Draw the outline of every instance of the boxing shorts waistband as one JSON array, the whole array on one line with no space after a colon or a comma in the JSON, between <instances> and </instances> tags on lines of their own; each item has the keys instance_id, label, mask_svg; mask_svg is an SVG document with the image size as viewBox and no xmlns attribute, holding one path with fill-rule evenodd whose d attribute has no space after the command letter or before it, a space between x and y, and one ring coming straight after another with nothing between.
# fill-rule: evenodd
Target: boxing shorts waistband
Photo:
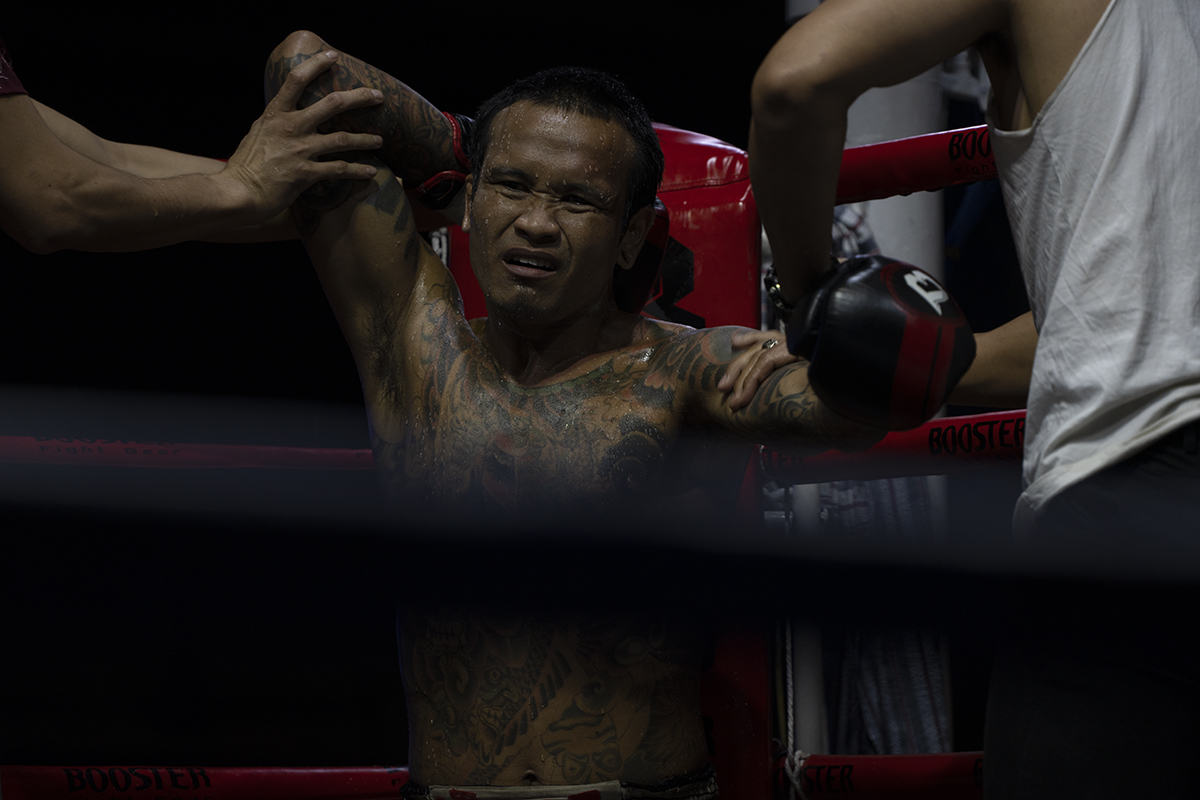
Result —
<instances>
[{"instance_id":1,"label":"boxing shorts waistband","mask_svg":"<svg viewBox=\"0 0 1200 800\"><path fill-rule=\"evenodd\" d=\"M718 794L714 771L711 767L703 772L651 784L640 784L615 780L595 783L570 785L494 786L450 786L436 785L424 786L410 781L400 790L404 798L436 800L714 800Z\"/></svg>"}]
</instances>

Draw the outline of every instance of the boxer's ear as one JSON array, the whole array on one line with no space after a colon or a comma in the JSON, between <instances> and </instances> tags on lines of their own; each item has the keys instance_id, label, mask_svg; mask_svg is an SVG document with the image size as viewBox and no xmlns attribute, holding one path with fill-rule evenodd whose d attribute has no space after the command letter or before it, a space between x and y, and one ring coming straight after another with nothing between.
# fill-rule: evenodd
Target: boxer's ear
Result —
<instances>
[{"instance_id":1,"label":"boxer's ear","mask_svg":"<svg viewBox=\"0 0 1200 800\"><path fill-rule=\"evenodd\" d=\"M653 205L648 205L636 212L631 219L622 237L617 264L620 269L628 270L632 268L644 242L655 220L655 209Z\"/></svg>"}]
</instances>

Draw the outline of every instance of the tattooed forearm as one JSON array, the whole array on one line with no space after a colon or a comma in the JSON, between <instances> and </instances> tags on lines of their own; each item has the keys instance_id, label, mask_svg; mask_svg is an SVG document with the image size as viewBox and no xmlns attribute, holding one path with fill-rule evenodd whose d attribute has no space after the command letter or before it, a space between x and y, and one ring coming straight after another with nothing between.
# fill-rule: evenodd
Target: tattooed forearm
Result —
<instances>
[{"instance_id":1,"label":"tattooed forearm","mask_svg":"<svg viewBox=\"0 0 1200 800\"><path fill-rule=\"evenodd\" d=\"M436 108L405 84L381 70L343 53L335 65L312 82L301 98L300 106L305 107L332 92L366 86L379 89L385 97L381 105L349 110L333 118L323 126L323 130L375 133L383 137L383 148L375 152L407 186L415 186L440 171L462 169L454 155L451 125ZM265 73L265 90L268 97L273 97L293 67L304 60L331 48L313 34L293 36L277 49L268 62Z\"/></svg>"},{"instance_id":2,"label":"tattooed forearm","mask_svg":"<svg viewBox=\"0 0 1200 800\"><path fill-rule=\"evenodd\" d=\"M746 410L757 422L764 436L787 445L814 448L818 451L827 449L854 450L872 445L884 435L884 430L863 425L837 415L822 403L807 381L806 364L793 364L779 369L764 382Z\"/></svg>"},{"instance_id":3,"label":"tattooed forearm","mask_svg":"<svg viewBox=\"0 0 1200 800\"><path fill-rule=\"evenodd\" d=\"M879 440L878 432L837 416L821 403L808 382L806 363L796 363L779 368L765 379L749 405L735 413L711 417L711 408L701 416L710 422L727 426L760 443L773 442L817 452L833 448L857 447ZM646 383L650 386L680 384L687 387L687 395L692 398L711 398L717 391L717 383L735 354L732 344L733 328L717 328L681 337L663 351ZM681 409L684 414L695 412L704 405L700 402Z\"/></svg>"},{"instance_id":4,"label":"tattooed forearm","mask_svg":"<svg viewBox=\"0 0 1200 800\"><path fill-rule=\"evenodd\" d=\"M750 404L749 410L763 425L764 433L782 438L799 434L818 440L824 440L819 401L806 382L801 386L793 373L800 368L794 367L790 369L780 369L771 374L758 390Z\"/></svg>"}]
</instances>

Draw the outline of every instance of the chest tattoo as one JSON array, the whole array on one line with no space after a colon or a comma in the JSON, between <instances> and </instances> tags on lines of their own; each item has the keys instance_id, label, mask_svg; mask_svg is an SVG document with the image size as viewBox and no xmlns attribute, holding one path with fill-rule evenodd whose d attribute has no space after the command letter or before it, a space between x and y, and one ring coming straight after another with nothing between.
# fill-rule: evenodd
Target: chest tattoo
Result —
<instances>
[{"instance_id":1,"label":"chest tattoo","mask_svg":"<svg viewBox=\"0 0 1200 800\"><path fill-rule=\"evenodd\" d=\"M403 434L394 442L375 437L376 464L392 499L418 503L420 508L450 508L467 512L561 510L619 511L647 500L667 484L679 482L684 472L670 462L689 413L682 400L688 390L711 388L719 378L723 360L712 352L711 337L696 334L652 336L648 344L615 351L583 373L550 385L524 387L502 372L456 311L457 295L442 291L406 328L409 332L397 345L400 322L381 313L375 323L375 373L383 383L380 402L403 410Z\"/></svg>"}]
</instances>

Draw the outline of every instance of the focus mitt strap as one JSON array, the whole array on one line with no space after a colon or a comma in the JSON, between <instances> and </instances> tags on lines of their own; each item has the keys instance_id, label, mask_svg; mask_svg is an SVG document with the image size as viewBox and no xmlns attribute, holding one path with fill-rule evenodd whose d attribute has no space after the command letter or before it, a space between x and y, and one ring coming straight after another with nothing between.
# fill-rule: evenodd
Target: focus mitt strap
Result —
<instances>
[{"instance_id":1,"label":"focus mitt strap","mask_svg":"<svg viewBox=\"0 0 1200 800\"><path fill-rule=\"evenodd\" d=\"M861 256L847 260L829 272L816 292L798 303L787 326L789 351L810 360L809 381L820 400L842 417L893 430L913 429L935 415L975 357L975 338L958 304L934 278L914 266L882 256Z\"/></svg>"},{"instance_id":2,"label":"focus mitt strap","mask_svg":"<svg viewBox=\"0 0 1200 800\"><path fill-rule=\"evenodd\" d=\"M471 118L461 115L442 112L453 128L453 151L462 171L448 170L437 173L426 180L411 192L425 207L435 211L443 210L449 205L465 183L467 176L471 169L466 153L466 145L474 126L474 122Z\"/></svg>"}]
</instances>

